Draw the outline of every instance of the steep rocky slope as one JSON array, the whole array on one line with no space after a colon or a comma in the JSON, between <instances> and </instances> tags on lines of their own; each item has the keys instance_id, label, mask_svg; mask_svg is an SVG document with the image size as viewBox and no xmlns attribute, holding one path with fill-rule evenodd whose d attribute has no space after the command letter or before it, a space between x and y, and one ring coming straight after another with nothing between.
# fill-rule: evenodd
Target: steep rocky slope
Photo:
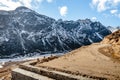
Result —
<instances>
[{"instance_id":1,"label":"steep rocky slope","mask_svg":"<svg viewBox=\"0 0 120 80\"><path fill-rule=\"evenodd\" d=\"M63 21L60 19L56 21L55 19L48 17L44 15L39 14L25 7L20 7L15 10L11 11L0 11L0 54L1 58L4 57L12 57L22 55L24 55L28 53L38 52L41 53L58 53L72 50L78 48L83 45L87 45L92 43L101 41L104 37L105 36L111 33L108 29L99 22L92 22L91 20L87 19L83 20L71 21Z\"/></svg>"},{"instance_id":2,"label":"steep rocky slope","mask_svg":"<svg viewBox=\"0 0 120 80\"><path fill-rule=\"evenodd\" d=\"M105 44L109 44L109 46L107 47L101 48L101 51L105 54L111 56L115 58L120 59L120 30L117 31L111 34L104 38L104 40L100 43Z\"/></svg>"}]
</instances>

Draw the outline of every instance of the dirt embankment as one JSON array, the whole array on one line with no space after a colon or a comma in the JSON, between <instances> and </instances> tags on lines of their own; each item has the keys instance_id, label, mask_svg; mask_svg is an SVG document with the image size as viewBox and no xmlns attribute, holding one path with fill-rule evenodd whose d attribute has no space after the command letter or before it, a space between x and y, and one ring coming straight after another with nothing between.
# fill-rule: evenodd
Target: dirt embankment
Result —
<instances>
[{"instance_id":1,"label":"dirt embankment","mask_svg":"<svg viewBox=\"0 0 120 80\"><path fill-rule=\"evenodd\" d=\"M117 61L112 60L111 57L105 55L100 53L99 49L103 47L110 46L107 44L101 44L97 43L99 44L93 44L89 46L85 46L71 52L70 53L56 59L46 62L38 64L37 64L34 66L41 67L53 68L57 70L57 69L63 71L69 71L75 73L80 73L81 75L81 73L93 76L99 77L103 77L111 79L120 79L120 63Z\"/></svg>"},{"instance_id":2,"label":"dirt embankment","mask_svg":"<svg viewBox=\"0 0 120 80\"><path fill-rule=\"evenodd\" d=\"M26 62L26 61L17 61L17 62L11 62L11 61L10 62L7 62L3 65L3 68L0 68L0 80L11 80L11 71L16 68L19 67L19 64ZM27 60L28 61L28 60Z\"/></svg>"},{"instance_id":3,"label":"dirt embankment","mask_svg":"<svg viewBox=\"0 0 120 80\"><path fill-rule=\"evenodd\" d=\"M106 55L113 58L120 60L120 30L117 31L111 34L104 38L104 40L100 43L105 44L109 44L109 46L101 48L100 51Z\"/></svg>"}]
</instances>

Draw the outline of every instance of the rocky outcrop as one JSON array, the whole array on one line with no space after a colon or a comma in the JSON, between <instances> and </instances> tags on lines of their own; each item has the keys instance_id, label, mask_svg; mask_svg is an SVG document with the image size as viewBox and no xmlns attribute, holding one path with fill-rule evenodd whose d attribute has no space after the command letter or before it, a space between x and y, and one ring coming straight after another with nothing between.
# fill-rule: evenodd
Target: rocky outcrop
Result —
<instances>
[{"instance_id":1,"label":"rocky outcrop","mask_svg":"<svg viewBox=\"0 0 120 80\"><path fill-rule=\"evenodd\" d=\"M105 37L104 40L100 43L104 44L108 44L111 45L102 49L106 55L108 52L109 56L111 56L115 58L120 58L120 30L117 31Z\"/></svg>"}]
</instances>

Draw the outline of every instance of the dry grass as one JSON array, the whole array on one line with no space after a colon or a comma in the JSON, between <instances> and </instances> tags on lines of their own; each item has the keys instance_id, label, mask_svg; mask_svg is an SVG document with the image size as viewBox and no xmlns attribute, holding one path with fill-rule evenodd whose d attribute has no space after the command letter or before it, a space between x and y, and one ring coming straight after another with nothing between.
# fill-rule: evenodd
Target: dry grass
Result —
<instances>
[{"instance_id":1,"label":"dry grass","mask_svg":"<svg viewBox=\"0 0 120 80\"><path fill-rule=\"evenodd\" d=\"M118 61L114 61L111 59L112 58L103 54L102 55L100 51L99 53L99 48L105 47L110 45L102 44L92 44L92 45L84 47L82 47L78 49L71 52L70 53L58 58L58 59L51 60L51 61L38 64L35 66L39 67L43 66L44 67L56 69L56 70L69 71L73 73L81 73L93 76L99 77L103 77L111 79L120 79L120 63L116 62Z\"/></svg>"}]
</instances>

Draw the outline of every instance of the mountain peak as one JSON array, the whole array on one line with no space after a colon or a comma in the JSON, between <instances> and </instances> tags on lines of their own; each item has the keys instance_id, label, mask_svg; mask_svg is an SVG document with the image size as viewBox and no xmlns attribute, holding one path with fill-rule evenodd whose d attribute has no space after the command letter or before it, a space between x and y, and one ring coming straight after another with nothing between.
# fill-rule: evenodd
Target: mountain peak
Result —
<instances>
[{"instance_id":1,"label":"mountain peak","mask_svg":"<svg viewBox=\"0 0 120 80\"><path fill-rule=\"evenodd\" d=\"M20 11L27 12L25 11L29 12L32 11L32 10L24 6L19 6L21 7L18 7L14 10L16 11Z\"/></svg>"},{"instance_id":2,"label":"mountain peak","mask_svg":"<svg viewBox=\"0 0 120 80\"><path fill-rule=\"evenodd\" d=\"M89 19L88 18L84 19L80 19L76 21L87 23L89 23L93 22Z\"/></svg>"},{"instance_id":3,"label":"mountain peak","mask_svg":"<svg viewBox=\"0 0 120 80\"><path fill-rule=\"evenodd\" d=\"M30 9L24 6L19 6L21 7L17 7L16 10L26 9Z\"/></svg>"}]
</instances>

